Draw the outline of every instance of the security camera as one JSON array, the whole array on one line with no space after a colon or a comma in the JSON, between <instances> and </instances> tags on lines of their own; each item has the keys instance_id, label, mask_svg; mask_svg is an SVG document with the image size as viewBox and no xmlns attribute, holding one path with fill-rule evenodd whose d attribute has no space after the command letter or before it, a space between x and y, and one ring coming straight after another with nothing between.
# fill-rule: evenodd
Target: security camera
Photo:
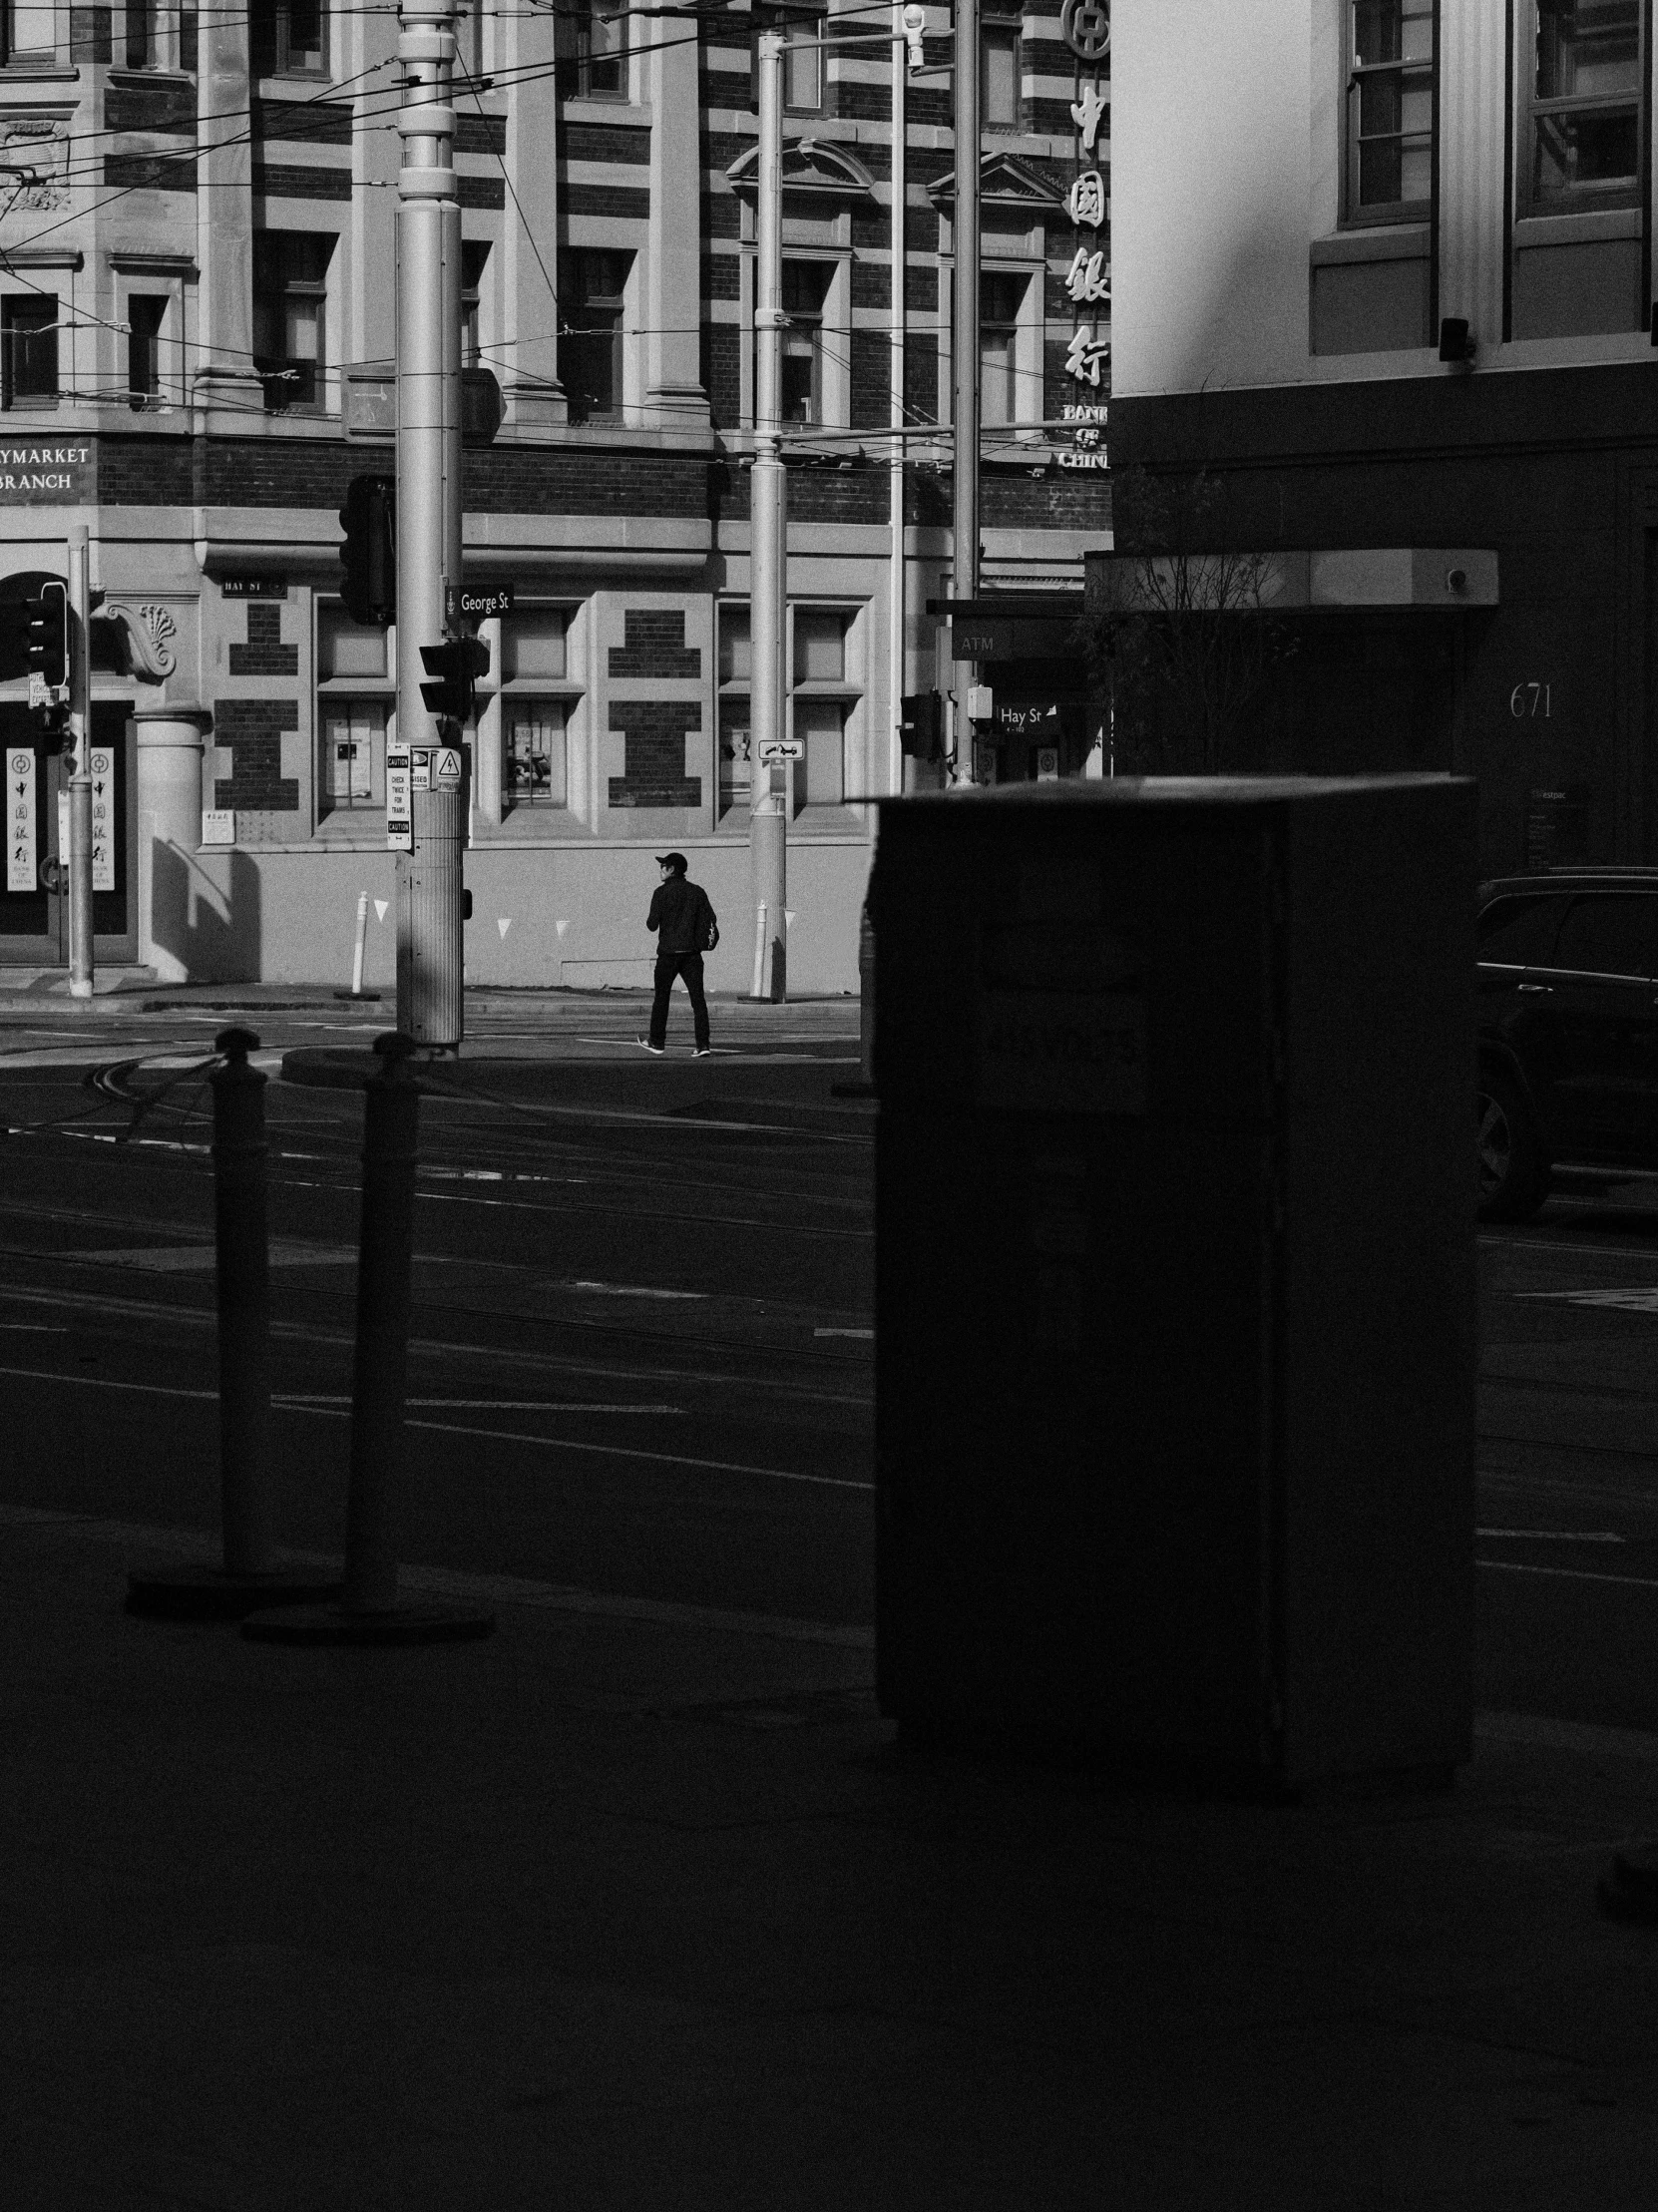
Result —
<instances>
[{"instance_id":1,"label":"security camera","mask_svg":"<svg viewBox=\"0 0 1658 2212\"><path fill-rule=\"evenodd\" d=\"M1467 572L1461 566L1454 566L1447 570L1445 580L1448 591L1453 595L1458 596L1465 594L1468 584Z\"/></svg>"}]
</instances>

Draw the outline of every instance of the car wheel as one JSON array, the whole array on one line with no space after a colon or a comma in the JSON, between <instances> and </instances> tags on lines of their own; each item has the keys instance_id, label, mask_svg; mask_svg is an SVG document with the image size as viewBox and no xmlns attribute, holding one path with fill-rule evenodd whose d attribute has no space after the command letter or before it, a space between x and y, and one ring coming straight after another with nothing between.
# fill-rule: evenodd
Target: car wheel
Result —
<instances>
[{"instance_id":1,"label":"car wheel","mask_svg":"<svg viewBox=\"0 0 1658 2212\"><path fill-rule=\"evenodd\" d=\"M1481 1071L1476 1096L1476 1124L1479 1218L1489 1220L1521 1220L1536 1212L1546 1194L1547 1174L1531 1114L1517 1086L1501 1071Z\"/></svg>"}]
</instances>

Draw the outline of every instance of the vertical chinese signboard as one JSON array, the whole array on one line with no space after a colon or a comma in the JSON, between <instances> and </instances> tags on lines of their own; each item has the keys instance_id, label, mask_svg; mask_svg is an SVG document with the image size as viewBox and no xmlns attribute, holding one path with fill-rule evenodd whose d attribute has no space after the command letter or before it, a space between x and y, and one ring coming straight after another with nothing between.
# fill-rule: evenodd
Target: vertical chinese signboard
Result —
<instances>
[{"instance_id":1,"label":"vertical chinese signboard","mask_svg":"<svg viewBox=\"0 0 1658 2212\"><path fill-rule=\"evenodd\" d=\"M7 863L7 893L36 891L36 756L32 746L13 746L7 752L9 841Z\"/></svg>"},{"instance_id":2,"label":"vertical chinese signboard","mask_svg":"<svg viewBox=\"0 0 1658 2212\"><path fill-rule=\"evenodd\" d=\"M1109 344L1107 325L1110 306L1108 193L1100 162L1100 134L1110 112L1106 75L1110 32L1107 0L1064 0L1060 31L1076 62L1076 98L1069 110L1076 127L1075 172L1065 203L1073 228L1073 254L1063 282L1072 309L1072 327L1063 368L1074 394L1062 406L1062 421L1073 426L1071 447L1057 455L1061 467L1102 470L1107 465L1103 433L1107 417Z\"/></svg>"}]
</instances>

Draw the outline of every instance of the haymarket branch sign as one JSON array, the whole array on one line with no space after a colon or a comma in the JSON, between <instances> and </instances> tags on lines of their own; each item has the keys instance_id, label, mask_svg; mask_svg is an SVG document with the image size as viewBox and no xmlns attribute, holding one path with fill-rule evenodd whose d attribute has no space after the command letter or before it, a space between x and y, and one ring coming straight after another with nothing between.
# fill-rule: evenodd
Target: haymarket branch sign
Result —
<instances>
[{"instance_id":1,"label":"haymarket branch sign","mask_svg":"<svg viewBox=\"0 0 1658 2212\"><path fill-rule=\"evenodd\" d=\"M96 499L96 441L91 438L57 440L0 438L0 505L85 504Z\"/></svg>"}]
</instances>

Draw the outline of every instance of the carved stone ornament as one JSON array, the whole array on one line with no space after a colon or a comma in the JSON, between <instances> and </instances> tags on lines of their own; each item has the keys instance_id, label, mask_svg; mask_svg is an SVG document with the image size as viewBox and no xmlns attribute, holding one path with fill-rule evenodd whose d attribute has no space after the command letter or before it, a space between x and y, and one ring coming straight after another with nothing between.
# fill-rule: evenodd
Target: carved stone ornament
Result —
<instances>
[{"instance_id":1,"label":"carved stone ornament","mask_svg":"<svg viewBox=\"0 0 1658 2212\"><path fill-rule=\"evenodd\" d=\"M106 602L100 613L118 623L124 638L129 672L152 681L164 681L177 668L177 658L170 643L177 635L177 623L165 607L148 603L135 609L124 602Z\"/></svg>"},{"instance_id":2,"label":"carved stone ornament","mask_svg":"<svg viewBox=\"0 0 1658 2212\"><path fill-rule=\"evenodd\" d=\"M4 124L0 155L0 210L51 211L67 205L69 197L66 175L66 125L60 120L40 118L14 118ZM16 182L21 173L27 176L27 182Z\"/></svg>"}]
</instances>

